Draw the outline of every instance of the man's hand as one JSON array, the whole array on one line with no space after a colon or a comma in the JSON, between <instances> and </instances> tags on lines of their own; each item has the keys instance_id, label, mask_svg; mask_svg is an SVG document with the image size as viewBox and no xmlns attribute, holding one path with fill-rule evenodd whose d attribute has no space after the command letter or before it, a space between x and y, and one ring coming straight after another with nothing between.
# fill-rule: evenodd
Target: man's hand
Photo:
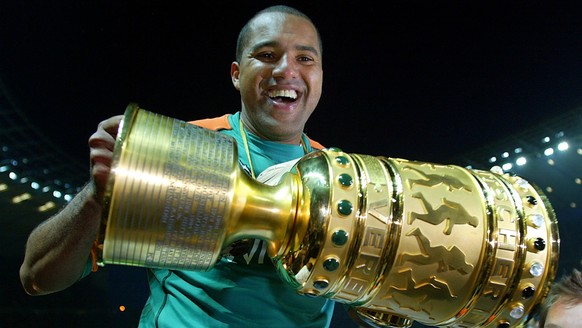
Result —
<instances>
[{"instance_id":1,"label":"man's hand","mask_svg":"<svg viewBox=\"0 0 582 328\"><path fill-rule=\"evenodd\" d=\"M111 168L115 143L120 124L123 118L123 115L116 115L99 123L97 130L90 137L88 141L90 149L91 178L95 186L95 196L98 201L101 202L107 184L108 178Z\"/></svg>"}]
</instances>

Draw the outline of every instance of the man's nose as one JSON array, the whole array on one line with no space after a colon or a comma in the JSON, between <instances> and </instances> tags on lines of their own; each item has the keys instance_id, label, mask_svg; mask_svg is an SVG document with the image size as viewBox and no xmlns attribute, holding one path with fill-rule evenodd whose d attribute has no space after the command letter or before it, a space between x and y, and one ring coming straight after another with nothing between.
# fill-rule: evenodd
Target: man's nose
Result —
<instances>
[{"instance_id":1,"label":"man's nose","mask_svg":"<svg viewBox=\"0 0 582 328\"><path fill-rule=\"evenodd\" d=\"M298 76L297 65L298 65L293 58L288 55L283 55L276 64L273 70L273 76L276 78L292 79Z\"/></svg>"}]
</instances>

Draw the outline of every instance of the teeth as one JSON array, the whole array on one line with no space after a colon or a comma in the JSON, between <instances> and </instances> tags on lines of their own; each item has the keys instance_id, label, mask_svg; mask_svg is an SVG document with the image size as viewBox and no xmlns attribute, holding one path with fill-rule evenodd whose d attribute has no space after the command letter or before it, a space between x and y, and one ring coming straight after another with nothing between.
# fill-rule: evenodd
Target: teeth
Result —
<instances>
[{"instance_id":1,"label":"teeth","mask_svg":"<svg viewBox=\"0 0 582 328\"><path fill-rule=\"evenodd\" d=\"M297 95L295 90L277 90L269 92L269 97L273 98L276 97L283 97L295 99L297 98Z\"/></svg>"}]
</instances>

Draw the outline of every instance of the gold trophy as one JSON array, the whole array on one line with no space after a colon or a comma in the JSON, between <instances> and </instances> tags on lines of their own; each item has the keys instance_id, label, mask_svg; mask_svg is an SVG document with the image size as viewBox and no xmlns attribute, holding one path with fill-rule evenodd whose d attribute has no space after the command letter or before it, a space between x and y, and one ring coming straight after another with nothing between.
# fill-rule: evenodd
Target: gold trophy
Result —
<instances>
[{"instance_id":1,"label":"gold trophy","mask_svg":"<svg viewBox=\"0 0 582 328\"><path fill-rule=\"evenodd\" d=\"M544 299L555 277L559 251L559 237L555 214L546 196L533 184L520 177L497 171L472 170L453 165L445 165L378 156L345 153L334 147L306 154L272 186L245 175L239 165L235 141L229 136L144 110L132 104L127 108L116 142L112 170L104 201L105 207L102 228L97 240L103 245L98 263L187 270L210 270L219 258L222 249L239 240L253 238L268 242L268 253L284 281L300 294L329 298L353 307L362 321L377 327L410 327L414 320L427 325L445 327L517 327L523 325Z\"/></svg>"}]
</instances>

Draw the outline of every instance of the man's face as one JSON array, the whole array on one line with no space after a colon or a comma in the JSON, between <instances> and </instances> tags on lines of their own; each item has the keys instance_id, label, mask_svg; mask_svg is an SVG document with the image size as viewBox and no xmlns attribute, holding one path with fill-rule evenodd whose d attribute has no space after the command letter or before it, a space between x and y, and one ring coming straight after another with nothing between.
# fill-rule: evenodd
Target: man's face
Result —
<instances>
[{"instance_id":1,"label":"man's face","mask_svg":"<svg viewBox=\"0 0 582 328\"><path fill-rule=\"evenodd\" d=\"M557 302L552 305L547 314L546 320L544 328L559 328L582 327L582 302L574 305L563 301L559 299Z\"/></svg>"},{"instance_id":2,"label":"man's face","mask_svg":"<svg viewBox=\"0 0 582 328\"><path fill-rule=\"evenodd\" d=\"M322 90L323 74L318 36L314 26L308 21L300 17L276 13L262 14L253 22L250 40L245 47L240 63L233 63L231 70L232 81L241 94L243 120L251 132L263 138L286 143L298 143L305 124L319 102Z\"/></svg>"}]
</instances>

